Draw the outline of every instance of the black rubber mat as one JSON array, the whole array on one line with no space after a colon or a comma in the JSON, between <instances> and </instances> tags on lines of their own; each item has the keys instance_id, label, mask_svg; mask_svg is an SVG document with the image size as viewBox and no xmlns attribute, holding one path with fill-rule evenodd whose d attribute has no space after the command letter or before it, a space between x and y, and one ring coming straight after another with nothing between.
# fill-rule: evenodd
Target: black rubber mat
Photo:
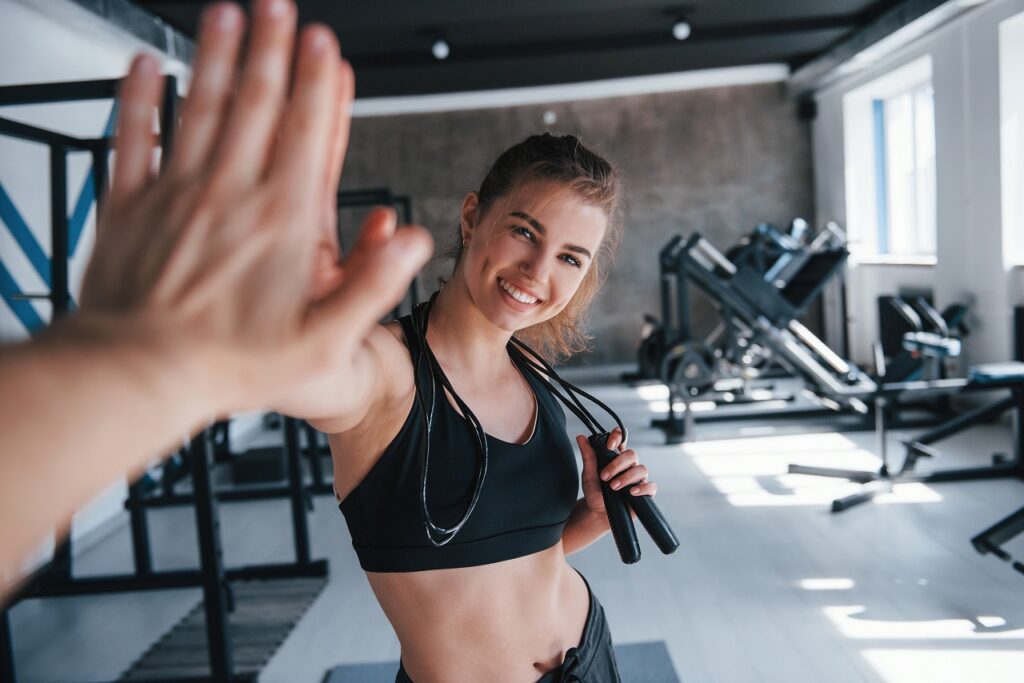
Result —
<instances>
[{"instance_id":1,"label":"black rubber mat","mask_svg":"<svg viewBox=\"0 0 1024 683\"><path fill-rule=\"evenodd\" d=\"M663 640L619 645L614 646L622 683L681 683ZM392 662L340 665L328 671L322 683L393 683L399 666L396 660Z\"/></svg>"},{"instance_id":2,"label":"black rubber mat","mask_svg":"<svg viewBox=\"0 0 1024 683\"><path fill-rule=\"evenodd\" d=\"M228 616L235 674L242 675L259 673L327 583L325 578L302 578L266 581L232 582L235 608ZM210 677L203 605L201 601L197 606L159 640L122 675L121 681L151 681Z\"/></svg>"}]
</instances>

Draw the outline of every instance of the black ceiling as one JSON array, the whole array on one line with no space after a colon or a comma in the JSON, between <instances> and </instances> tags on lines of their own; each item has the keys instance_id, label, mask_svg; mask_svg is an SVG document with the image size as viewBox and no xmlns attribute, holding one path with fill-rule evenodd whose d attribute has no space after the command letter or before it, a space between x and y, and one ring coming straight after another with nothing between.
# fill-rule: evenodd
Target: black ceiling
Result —
<instances>
[{"instance_id":1,"label":"black ceiling","mask_svg":"<svg viewBox=\"0 0 1024 683\"><path fill-rule=\"evenodd\" d=\"M362 2L298 0L301 22L320 21L332 26L339 35L343 52L356 69L358 98L405 95L566 83L718 67L782 62L797 67L894 6L900 0L684 0L684 4L654 0L385 0ZM199 0L133 0L192 38L204 2ZM692 36L683 43L674 39L670 29L680 15L692 25ZM430 48L436 37L443 37L451 47L450 57L441 62L432 57Z\"/></svg>"}]
</instances>

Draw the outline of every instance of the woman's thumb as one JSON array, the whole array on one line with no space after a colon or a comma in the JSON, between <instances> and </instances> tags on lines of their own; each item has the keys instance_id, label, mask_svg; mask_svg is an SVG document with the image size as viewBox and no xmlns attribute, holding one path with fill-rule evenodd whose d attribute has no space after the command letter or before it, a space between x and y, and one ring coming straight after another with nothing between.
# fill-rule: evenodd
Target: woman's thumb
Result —
<instances>
[{"instance_id":1,"label":"woman's thumb","mask_svg":"<svg viewBox=\"0 0 1024 683\"><path fill-rule=\"evenodd\" d=\"M591 446L587 438L583 435L577 435L576 440L581 452L583 463L584 471L588 471L595 466L595 455Z\"/></svg>"}]
</instances>

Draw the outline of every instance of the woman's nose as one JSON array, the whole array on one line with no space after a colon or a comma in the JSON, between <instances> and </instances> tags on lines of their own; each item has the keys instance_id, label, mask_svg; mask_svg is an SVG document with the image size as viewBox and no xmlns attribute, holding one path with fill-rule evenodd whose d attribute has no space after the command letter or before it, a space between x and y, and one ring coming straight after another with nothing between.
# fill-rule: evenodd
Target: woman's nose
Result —
<instances>
[{"instance_id":1,"label":"woman's nose","mask_svg":"<svg viewBox=\"0 0 1024 683\"><path fill-rule=\"evenodd\" d=\"M521 271L530 277L534 282L541 282L545 281L549 274L548 258L543 254L536 254L528 258L524 259L521 263Z\"/></svg>"}]
</instances>

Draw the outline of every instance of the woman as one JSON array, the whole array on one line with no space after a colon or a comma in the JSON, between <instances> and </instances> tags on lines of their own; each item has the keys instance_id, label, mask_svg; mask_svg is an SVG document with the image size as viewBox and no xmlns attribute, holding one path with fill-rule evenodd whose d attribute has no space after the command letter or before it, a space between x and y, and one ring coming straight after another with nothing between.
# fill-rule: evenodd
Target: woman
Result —
<instances>
[{"instance_id":1,"label":"woman","mask_svg":"<svg viewBox=\"0 0 1024 683\"><path fill-rule=\"evenodd\" d=\"M579 477L562 410L543 381L513 361L507 348L513 334L549 358L566 356L586 347L579 324L599 285L619 235L620 182L610 165L570 136L536 135L502 153L477 191L463 201L453 275L428 304L399 320L377 327L364 341L362 357L343 377L324 378L297 398L289 412L304 415L329 438L335 464L335 487L361 565L402 646L402 664L395 681L422 683L500 681L619 681L610 636L602 610L582 576L567 564L566 555L592 542L609 530L593 453L585 437L576 437L583 456L583 499L576 501ZM631 495L655 495L656 487L632 450L623 450L605 470L615 488L630 486ZM454 394L438 384L431 404L428 347ZM483 444L487 446L488 464L478 499L474 500ZM424 441L428 439L424 413L431 409L428 478L423 478ZM487 434L479 444L468 424L467 409ZM384 210L370 215L370 223L387 224L394 216ZM622 446L618 429L609 437L609 449Z\"/></svg>"}]
</instances>

